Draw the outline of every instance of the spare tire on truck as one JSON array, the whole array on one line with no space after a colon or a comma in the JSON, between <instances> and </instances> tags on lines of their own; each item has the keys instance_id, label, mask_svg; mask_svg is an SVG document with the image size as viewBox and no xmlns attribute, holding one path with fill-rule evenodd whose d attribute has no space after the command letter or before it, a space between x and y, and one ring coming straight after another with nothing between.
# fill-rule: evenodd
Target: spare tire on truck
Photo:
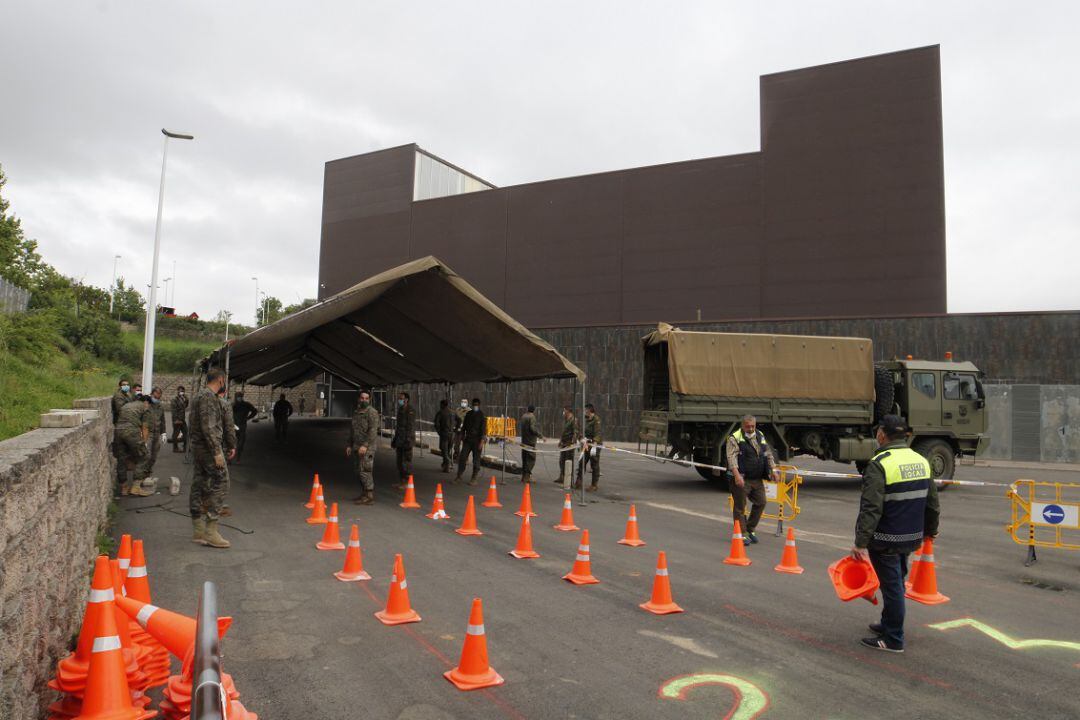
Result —
<instances>
[{"instance_id":1,"label":"spare tire on truck","mask_svg":"<svg viewBox=\"0 0 1080 720\"><path fill-rule=\"evenodd\" d=\"M881 418L892 412L895 399L895 389L891 372L886 367L875 366L874 373L875 402L874 407L874 423L880 422Z\"/></svg>"}]
</instances>

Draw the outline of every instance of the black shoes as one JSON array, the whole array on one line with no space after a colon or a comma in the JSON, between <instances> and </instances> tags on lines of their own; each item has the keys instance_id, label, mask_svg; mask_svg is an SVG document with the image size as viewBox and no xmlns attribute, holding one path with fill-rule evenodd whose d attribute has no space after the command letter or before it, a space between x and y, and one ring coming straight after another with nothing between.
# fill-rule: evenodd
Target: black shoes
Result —
<instances>
[{"instance_id":1,"label":"black shoes","mask_svg":"<svg viewBox=\"0 0 1080 720\"><path fill-rule=\"evenodd\" d=\"M758 539L756 535L753 531L747 531L746 536L746 542L749 544L758 544Z\"/></svg>"},{"instance_id":2,"label":"black shoes","mask_svg":"<svg viewBox=\"0 0 1080 720\"><path fill-rule=\"evenodd\" d=\"M884 634L884 628L882 624L878 623L871 623L868 627L870 631L874 633L879 636Z\"/></svg>"},{"instance_id":3,"label":"black shoes","mask_svg":"<svg viewBox=\"0 0 1080 720\"><path fill-rule=\"evenodd\" d=\"M891 644L881 637L874 637L872 638L864 638L860 640L861 644L869 648L886 652L899 653L904 653L904 647Z\"/></svg>"}]
</instances>

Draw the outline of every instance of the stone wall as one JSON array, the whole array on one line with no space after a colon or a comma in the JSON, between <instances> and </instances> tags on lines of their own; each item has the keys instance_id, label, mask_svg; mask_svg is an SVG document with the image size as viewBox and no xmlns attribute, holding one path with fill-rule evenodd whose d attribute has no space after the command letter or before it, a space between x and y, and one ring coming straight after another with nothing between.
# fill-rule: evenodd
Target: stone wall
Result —
<instances>
[{"instance_id":1,"label":"stone wall","mask_svg":"<svg viewBox=\"0 0 1080 720\"><path fill-rule=\"evenodd\" d=\"M70 650L80 627L88 591L93 560L97 551L96 539L112 495L114 461L109 450L112 427L108 397L75 402L77 412L53 413L42 416L43 427L0 443L0 655L0 718L7 720L30 720L43 717L44 707L56 695L45 687L59 659Z\"/></svg>"}]
</instances>

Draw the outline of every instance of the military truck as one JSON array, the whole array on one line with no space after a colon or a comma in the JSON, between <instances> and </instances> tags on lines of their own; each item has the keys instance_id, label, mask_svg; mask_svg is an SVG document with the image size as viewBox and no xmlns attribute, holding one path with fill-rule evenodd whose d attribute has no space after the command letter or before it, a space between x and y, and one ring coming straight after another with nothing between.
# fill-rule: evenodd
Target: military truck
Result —
<instances>
[{"instance_id":1,"label":"military truck","mask_svg":"<svg viewBox=\"0 0 1080 720\"><path fill-rule=\"evenodd\" d=\"M899 414L912 428L911 447L928 459L936 479L952 479L959 456L979 454L988 444L982 373L970 362L899 359L874 362L872 340L859 338L692 332L662 324L644 339L644 395L639 437L644 441L669 444L671 456L711 465L727 465L722 450L729 435L739 427L743 415L754 415L779 461L789 461L800 455L854 464L860 473L875 452L874 423L886 414ZM699 474L726 487L727 473L698 467Z\"/></svg>"}]
</instances>

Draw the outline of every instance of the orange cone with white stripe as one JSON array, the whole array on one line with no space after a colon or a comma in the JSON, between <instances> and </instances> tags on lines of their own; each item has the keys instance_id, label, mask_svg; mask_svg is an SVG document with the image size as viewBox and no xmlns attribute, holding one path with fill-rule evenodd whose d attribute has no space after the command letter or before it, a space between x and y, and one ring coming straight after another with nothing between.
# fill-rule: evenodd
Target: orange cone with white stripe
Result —
<instances>
[{"instance_id":1,"label":"orange cone with white stripe","mask_svg":"<svg viewBox=\"0 0 1080 720\"><path fill-rule=\"evenodd\" d=\"M635 505L631 505L625 531L624 538L617 543L634 547L644 546L646 543L640 539Z\"/></svg>"},{"instance_id":2,"label":"orange cone with white stripe","mask_svg":"<svg viewBox=\"0 0 1080 720\"><path fill-rule=\"evenodd\" d=\"M421 507L417 501L414 483L413 476L409 474L408 478L403 502L399 504L400 507L408 509L418 509Z\"/></svg>"},{"instance_id":3,"label":"orange cone with white stripe","mask_svg":"<svg viewBox=\"0 0 1080 720\"><path fill-rule=\"evenodd\" d=\"M323 492L323 486L319 485L311 515L305 520L309 524L324 524L328 523L326 508Z\"/></svg>"},{"instance_id":4,"label":"orange cone with white stripe","mask_svg":"<svg viewBox=\"0 0 1080 720\"><path fill-rule=\"evenodd\" d=\"M117 554L117 560L122 574L121 581L125 578L130 565L132 550L132 536L129 534L122 534Z\"/></svg>"},{"instance_id":5,"label":"orange cone with white stripe","mask_svg":"<svg viewBox=\"0 0 1080 720\"><path fill-rule=\"evenodd\" d=\"M490 508L499 508L503 507L498 499L496 479L494 474L491 479L486 499L482 504L482 506Z\"/></svg>"},{"instance_id":6,"label":"orange cone with white stripe","mask_svg":"<svg viewBox=\"0 0 1080 720\"><path fill-rule=\"evenodd\" d=\"M149 649L150 657L143 662L142 669L149 677L149 687L156 687L167 682L170 670L167 650L135 622L131 621L129 625L132 641ZM146 603L152 602L143 541L133 540L132 558L124 583L124 591L127 597Z\"/></svg>"},{"instance_id":7,"label":"orange cone with white stripe","mask_svg":"<svg viewBox=\"0 0 1080 720\"><path fill-rule=\"evenodd\" d=\"M538 515L533 510L531 498L531 484L525 484L524 487L521 504L519 509L515 514L523 517L527 515L534 517Z\"/></svg>"},{"instance_id":8,"label":"orange cone with white stripe","mask_svg":"<svg viewBox=\"0 0 1080 720\"><path fill-rule=\"evenodd\" d=\"M659 551L651 598L648 602L640 604L639 607L658 615L684 612L682 608L673 602L665 551Z\"/></svg>"},{"instance_id":9,"label":"orange cone with white stripe","mask_svg":"<svg viewBox=\"0 0 1080 720\"><path fill-rule=\"evenodd\" d=\"M372 579L370 575L363 570L362 551L360 546L358 528L357 524L352 524L343 570L333 574L341 581L348 582Z\"/></svg>"},{"instance_id":10,"label":"orange cone with white stripe","mask_svg":"<svg viewBox=\"0 0 1080 720\"><path fill-rule=\"evenodd\" d=\"M96 616L85 692L80 712L76 717L85 720L140 720L153 717L157 712L147 711L132 703L131 691L128 685L121 640L118 634L108 558L100 555L95 568L95 577L101 572L101 582L109 587L103 591L107 598L101 601Z\"/></svg>"},{"instance_id":11,"label":"orange cone with white stripe","mask_svg":"<svg viewBox=\"0 0 1080 720\"><path fill-rule=\"evenodd\" d=\"M322 540L316 544L317 549L322 550L340 550L345 549L345 545L341 542L339 534L338 509L338 503L334 502L331 506L331 510Z\"/></svg>"},{"instance_id":12,"label":"orange cone with white stripe","mask_svg":"<svg viewBox=\"0 0 1080 720\"><path fill-rule=\"evenodd\" d=\"M474 598L471 610L462 652L458 666L444 673L445 677L459 689L465 691L500 685L504 683L504 679L489 665L481 598Z\"/></svg>"},{"instance_id":13,"label":"orange cone with white stripe","mask_svg":"<svg viewBox=\"0 0 1080 720\"><path fill-rule=\"evenodd\" d=\"M734 524L730 552L728 557L723 560L724 564L743 566L748 566L753 562L746 556L744 536L741 531L741 524L737 519Z\"/></svg>"},{"instance_id":14,"label":"orange cone with white stripe","mask_svg":"<svg viewBox=\"0 0 1080 720\"><path fill-rule=\"evenodd\" d=\"M581 539L578 547L575 562L570 573L569 573L562 578L576 585L595 584L601 582L593 576L591 570L589 532L586 528L582 533Z\"/></svg>"},{"instance_id":15,"label":"orange cone with white stripe","mask_svg":"<svg viewBox=\"0 0 1080 720\"><path fill-rule=\"evenodd\" d=\"M946 603L950 599L938 591L936 576L936 567L933 549L933 540L925 537L920 553L915 557L910 574L911 582L907 584L907 589L905 597L927 605L934 605Z\"/></svg>"},{"instance_id":16,"label":"orange cone with white stripe","mask_svg":"<svg viewBox=\"0 0 1080 720\"><path fill-rule=\"evenodd\" d=\"M154 658L152 649L134 643L131 635L128 616L121 610L118 603L123 598L123 582L118 560L109 560L113 586L114 607L118 632L127 665L129 686L132 691L133 702L144 708L151 700L142 693L150 687L150 677L142 668L152 668L155 659L159 661L158 666L162 665L159 658Z\"/></svg>"},{"instance_id":17,"label":"orange cone with white stripe","mask_svg":"<svg viewBox=\"0 0 1080 720\"><path fill-rule=\"evenodd\" d=\"M179 659L183 659L195 642L197 625L196 619L146 603L121 596L116 599L116 605L125 615L133 620L172 654ZM219 637L223 638L231 625L232 618L227 616L218 618L218 629Z\"/></svg>"},{"instance_id":18,"label":"orange cone with white stripe","mask_svg":"<svg viewBox=\"0 0 1080 720\"><path fill-rule=\"evenodd\" d=\"M461 526L455 530L455 533L466 536L478 536L484 534L478 529L474 501L474 497L470 495L467 505L463 521Z\"/></svg>"},{"instance_id":19,"label":"orange cone with white stripe","mask_svg":"<svg viewBox=\"0 0 1080 720\"><path fill-rule=\"evenodd\" d=\"M376 617L386 625L396 625L421 621L421 617L411 607L407 587L407 583L404 566L401 554L396 554L394 564L394 569L391 579L387 602L385 609L375 613Z\"/></svg>"},{"instance_id":20,"label":"orange cone with white stripe","mask_svg":"<svg viewBox=\"0 0 1080 720\"><path fill-rule=\"evenodd\" d=\"M561 519L559 524L552 527L557 530L566 532L575 531L579 529L574 523L572 509L571 495L568 492L565 496Z\"/></svg>"},{"instance_id":21,"label":"orange cone with white stripe","mask_svg":"<svg viewBox=\"0 0 1080 720\"><path fill-rule=\"evenodd\" d=\"M436 488L436 493L434 498L431 512L426 515L429 519L449 519L449 515L446 513L444 503L442 487L440 482Z\"/></svg>"},{"instance_id":22,"label":"orange cone with white stripe","mask_svg":"<svg viewBox=\"0 0 1080 720\"><path fill-rule=\"evenodd\" d=\"M540 556L533 548L530 520L528 514L522 517L522 522L515 549L507 553L518 559L530 559L539 558Z\"/></svg>"},{"instance_id":23,"label":"orange cone with white stripe","mask_svg":"<svg viewBox=\"0 0 1080 720\"><path fill-rule=\"evenodd\" d=\"M797 549L794 534L794 529L789 527L780 564L776 565L774 570L778 572L793 574L801 574L805 571L798 563Z\"/></svg>"},{"instance_id":24,"label":"orange cone with white stripe","mask_svg":"<svg viewBox=\"0 0 1080 720\"><path fill-rule=\"evenodd\" d=\"M320 482L318 473L315 473L309 499L303 506L311 510L314 507L317 495L319 494Z\"/></svg>"}]
</instances>

